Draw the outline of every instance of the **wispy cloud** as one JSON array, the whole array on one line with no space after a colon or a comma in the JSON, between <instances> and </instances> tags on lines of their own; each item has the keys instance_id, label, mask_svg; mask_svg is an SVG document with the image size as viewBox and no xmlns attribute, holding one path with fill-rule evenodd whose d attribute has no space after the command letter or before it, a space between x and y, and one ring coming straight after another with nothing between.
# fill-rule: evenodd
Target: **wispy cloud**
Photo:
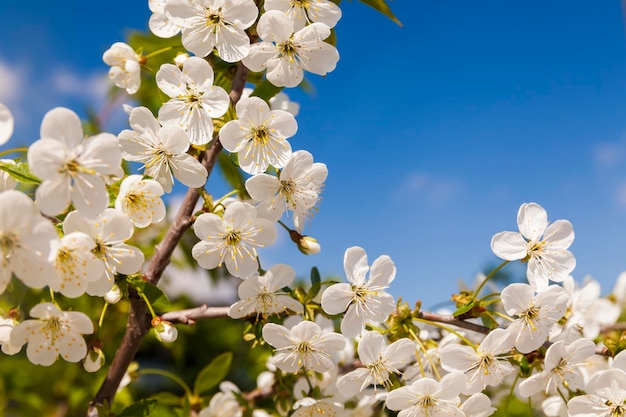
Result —
<instances>
[{"instance_id":1,"label":"wispy cloud","mask_svg":"<svg viewBox=\"0 0 626 417\"><path fill-rule=\"evenodd\" d=\"M415 197L420 198L433 205L440 205L452 200L456 196L463 191L464 187L463 183L454 179L438 177L427 173L419 172L414 172L405 177L395 192L396 197L401 199Z\"/></svg>"},{"instance_id":2,"label":"wispy cloud","mask_svg":"<svg viewBox=\"0 0 626 417\"><path fill-rule=\"evenodd\" d=\"M13 67L0 60L0 101L9 105L17 99L20 92L23 88L24 84L23 69L17 67Z\"/></svg>"},{"instance_id":3,"label":"wispy cloud","mask_svg":"<svg viewBox=\"0 0 626 417\"><path fill-rule=\"evenodd\" d=\"M71 96L85 98L94 103L99 103L103 101L111 84L104 72L100 72L87 74L80 74L64 68L58 68L51 73L50 79L50 83L52 90L60 95Z\"/></svg>"}]
</instances>

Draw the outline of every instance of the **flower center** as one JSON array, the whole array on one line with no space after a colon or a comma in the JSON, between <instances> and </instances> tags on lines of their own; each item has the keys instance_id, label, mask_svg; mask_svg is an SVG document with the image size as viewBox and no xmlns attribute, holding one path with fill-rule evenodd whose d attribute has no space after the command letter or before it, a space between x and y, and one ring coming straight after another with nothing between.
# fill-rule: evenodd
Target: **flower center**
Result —
<instances>
[{"instance_id":1,"label":"flower center","mask_svg":"<svg viewBox=\"0 0 626 417\"><path fill-rule=\"evenodd\" d=\"M235 230L233 231L229 231L224 238L224 240L228 246L236 246L242 239L241 234L239 230Z\"/></svg>"},{"instance_id":2,"label":"flower center","mask_svg":"<svg viewBox=\"0 0 626 417\"><path fill-rule=\"evenodd\" d=\"M214 33L218 31L220 25L224 24L223 18L221 14L221 9L216 10L218 11L212 10L207 10L206 17L206 26L213 26L213 29Z\"/></svg>"},{"instance_id":3,"label":"flower center","mask_svg":"<svg viewBox=\"0 0 626 417\"><path fill-rule=\"evenodd\" d=\"M13 250L17 245L17 240L15 234L12 232L6 231L0 234L0 251L3 255L3 264L9 258Z\"/></svg>"},{"instance_id":4,"label":"flower center","mask_svg":"<svg viewBox=\"0 0 626 417\"><path fill-rule=\"evenodd\" d=\"M536 330L536 326L534 322L540 315L540 308L535 306L532 306L522 313L521 318L532 330Z\"/></svg>"},{"instance_id":5,"label":"flower center","mask_svg":"<svg viewBox=\"0 0 626 417\"><path fill-rule=\"evenodd\" d=\"M293 194L296 190L296 183L291 179L287 180L281 180L280 183L280 188L279 192L287 197Z\"/></svg>"},{"instance_id":6,"label":"flower center","mask_svg":"<svg viewBox=\"0 0 626 417\"><path fill-rule=\"evenodd\" d=\"M606 405L610 407L610 417L622 417L626 416L626 402L619 404L613 404L610 400L609 402L608 400Z\"/></svg>"},{"instance_id":7,"label":"flower center","mask_svg":"<svg viewBox=\"0 0 626 417\"><path fill-rule=\"evenodd\" d=\"M270 135L268 129L264 126L263 126L259 128L253 128L252 131L252 139L256 145L259 145L264 146L268 144L270 137Z\"/></svg>"},{"instance_id":8,"label":"flower center","mask_svg":"<svg viewBox=\"0 0 626 417\"><path fill-rule=\"evenodd\" d=\"M293 7L308 8L310 4L310 0L291 0L290 3L290 7Z\"/></svg>"},{"instance_id":9,"label":"flower center","mask_svg":"<svg viewBox=\"0 0 626 417\"><path fill-rule=\"evenodd\" d=\"M298 54L298 45L290 39L289 40L282 42L277 45L277 49L279 53L279 58L288 57L290 62L293 62L296 58Z\"/></svg>"},{"instance_id":10,"label":"flower center","mask_svg":"<svg viewBox=\"0 0 626 417\"><path fill-rule=\"evenodd\" d=\"M437 400L429 395L424 395L417 401L417 405L421 408L425 410L427 410L430 408L435 406L437 402ZM428 416L428 411L426 413Z\"/></svg>"},{"instance_id":11,"label":"flower center","mask_svg":"<svg viewBox=\"0 0 626 417\"><path fill-rule=\"evenodd\" d=\"M102 240L98 239L96 239L95 244L96 242L96 245L94 249L92 249L92 253L99 259L105 261L107 260L106 253L107 246Z\"/></svg>"}]
</instances>

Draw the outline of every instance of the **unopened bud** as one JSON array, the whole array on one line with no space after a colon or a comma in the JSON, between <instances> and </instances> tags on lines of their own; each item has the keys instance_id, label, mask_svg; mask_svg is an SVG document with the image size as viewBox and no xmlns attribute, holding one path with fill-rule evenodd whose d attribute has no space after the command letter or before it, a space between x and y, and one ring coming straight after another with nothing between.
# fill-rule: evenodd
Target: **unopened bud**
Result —
<instances>
[{"instance_id":1,"label":"unopened bud","mask_svg":"<svg viewBox=\"0 0 626 417\"><path fill-rule=\"evenodd\" d=\"M180 53L174 58L174 62L178 67L182 67L183 63L189 58L189 55L186 53Z\"/></svg>"},{"instance_id":2,"label":"unopened bud","mask_svg":"<svg viewBox=\"0 0 626 417\"><path fill-rule=\"evenodd\" d=\"M105 357L102 351L98 348L94 348L89 350L83 362L84 369L88 372L95 372L99 370L103 366L105 362Z\"/></svg>"},{"instance_id":3,"label":"unopened bud","mask_svg":"<svg viewBox=\"0 0 626 417\"><path fill-rule=\"evenodd\" d=\"M296 243L298 248L302 253L306 255L310 255L319 253L321 249L320 245L316 239L310 236L302 235L295 230L290 230L289 234L292 241Z\"/></svg>"},{"instance_id":4,"label":"unopened bud","mask_svg":"<svg viewBox=\"0 0 626 417\"><path fill-rule=\"evenodd\" d=\"M165 321L159 320L157 324L153 318L152 324L156 332L156 335L159 340L163 342L174 342L177 338L178 333L176 327L172 323Z\"/></svg>"},{"instance_id":5,"label":"unopened bud","mask_svg":"<svg viewBox=\"0 0 626 417\"><path fill-rule=\"evenodd\" d=\"M105 301L110 304L115 304L120 301L121 297L122 299L122 294L121 290L118 285L114 284L111 290L106 293L104 297Z\"/></svg>"}]
</instances>

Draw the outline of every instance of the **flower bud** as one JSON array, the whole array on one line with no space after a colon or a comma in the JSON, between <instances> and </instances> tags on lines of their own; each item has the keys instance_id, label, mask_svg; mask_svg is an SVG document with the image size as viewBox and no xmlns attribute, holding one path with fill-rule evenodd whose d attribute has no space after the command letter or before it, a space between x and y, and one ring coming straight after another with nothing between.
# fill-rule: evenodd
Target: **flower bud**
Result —
<instances>
[{"instance_id":1,"label":"flower bud","mask_svg":"<svg viewBox=\"0 0 626 417\"><path fill-rule=\"evenodd\" d=\"M122 298L122 294L121 290L118 285L114 284L111 290L107 292L104 296L105 301L110 304L116 304Z\"/></svg>"},{"instance_id":2,"label":"flower bud","mask_svg":"<svg viewBox=\"0 0 626 417\"><path fill-rule=\"evenodd\" d=\"M98 348L94 348L89 350L85 358L84 357L83 365L84 369L88 372L95 372L99 370L103 366L105 362L105 357L102 351Z\"/></svg>"},{"instance_id":3,"label":"flower bud","mask_svg":"<svg viewBox=\"0 0 626 417\"><path fill-rule=\"evenodd\" d=\"M176 340L178 333L176 327L172 323L165 321L153 319L152 324L156 332L156 335L159 340L163 342L172 342Z\"/></svg>"},{"instance_id":4,"label":"flower bud","mask_svg":"<svg viewBox=\"0 0 626 417\"><path fill-rule=\"evenodd\" d=\"M178 67L182 67L184 62L189 58L189 54L185 53L180 53L174 58L174 62Z\"/></svg>"},{"instance_id":5,"label":"flower bud","mask_svg":"<svg viewBox=\"0 0 626 417\"><path fill-rule=\"evenodd\" d=\"M316 239L310 236L303 236L298 243L298 248L303 254L310 255L319 253L321 249L320 245Z\"/></svg>"},{"instance_id":6,"label":"flower bud","mask_svg":"<svg viewBox=\"0 0 626 417\"><path fill-rule=\"evenodd\" d=\"M296 243L298 248L303 254L308 255L315 254L321 251L321 247L316 239L310 236L302 235L295 230L290 230L289 233L291 240Z\"/></svg>"}]
</instances>

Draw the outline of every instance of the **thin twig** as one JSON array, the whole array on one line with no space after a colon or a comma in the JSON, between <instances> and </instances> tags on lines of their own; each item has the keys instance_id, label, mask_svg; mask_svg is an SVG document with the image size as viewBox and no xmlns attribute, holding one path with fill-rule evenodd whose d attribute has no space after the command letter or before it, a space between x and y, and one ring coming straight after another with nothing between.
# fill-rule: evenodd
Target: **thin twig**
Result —
<instances>
[{"instance_id":1,"label":"thin twig","mask_svg":"<svg viewBox=\"0 0 626 417\"><path fill-rule=\"evenodd\" d=\"M229 307L208 307L206 304L195 308L169 312L162 315L160 319L176 324L185 324L192 325L198 320L211 319L228 318Z\"/></svg>"}]
</instances>

